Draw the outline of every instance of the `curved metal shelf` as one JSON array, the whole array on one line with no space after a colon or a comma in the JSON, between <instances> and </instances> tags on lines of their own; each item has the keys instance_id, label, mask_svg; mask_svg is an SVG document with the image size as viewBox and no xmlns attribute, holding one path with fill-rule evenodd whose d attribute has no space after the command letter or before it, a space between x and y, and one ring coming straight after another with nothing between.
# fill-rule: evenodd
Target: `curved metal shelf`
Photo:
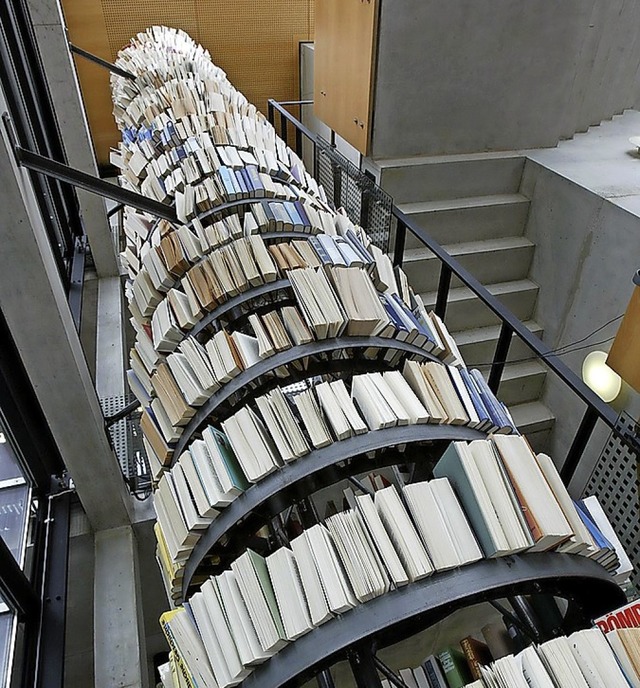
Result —
<instances>
[{"instance_id":1,"label":"curved metal shelf","mask_svg":"<svg viewBox=\"0 0 640 688\"><path fill-rule=\"evenodd\" d=\"M254 299L285 289L291 288L290 280L285 278L254 287L249 290L231 298L210 312L203 318L188 332L187 336L194 337L198 335L205 329L233 309L244 305Z\"/></svg>"},{"instance_id":2,"label":"curved metal shelf","mask_svg":"<svg viewBox=\"0 0 640 688\"><path fill-rule=\"evenodd\" d=\"M173 451L172 465L185 448L201 425L222 405L229 401L232 396L244 388L247 392L255 395L257 391L255 385L261 377L302 358L344 350L367 349L371 348L385 350L395 349L412 356L439 362L441 361L420 347L393 338L373 337L361 337L342 337L325 339L294 347L264 359L239 374L210 397L191 419L185 427ZM307 368L298 375L294 374L287 378L287 384L315 375L317 371ZM330 362L335 369L337 364L354 369L357 363L351 357ZM366 368L379 367L381 362L376 359L365 359ZM324 370L331 373L332 366L325 363Z\"/></svg>"},{"instance_id":3,"label":"curved metal shelf","mask_svg":"<svg viewBox=\"0 0 640 688\"><path fill-rule=\"evenodd\" d=\"M453 571L439 573L358 606L324 624L291 643L262 665L241 683L241 688L275 688L301 685L319 671L344 658L350 648L364 642L375 642L377 648L386 647L427 628L459 608L500 597L543 592L565 597L581 607L588 620L625 603L626 597L608 573L596 562L581 556L553 553L535 553L478 562Z\"/></svg>"},{"instance_id":4,"label":"curved metal shelf","mask_svg":"<svg viewBox=\"0 0 640 688\"><path fill-rule=\"evenodd\" d=\"M389 428L370 432L333 443L327 447L313 451L267 476L251 486L220 512L216 519L209 526L193 549L186 564L183 582L183 600L195 573L214 546L234 528L253 513L260 511L260 518L270 517L281 511L292 501L288 498L294 493L302 482L309 481L312 492L346 477L377 467L368 457L336 475L335 466L339 463L378 450L389 448L391 457L380 465L398 462L398 452L392 449L400 444L426 442L448 442L452 440L472 440L485 438L487 434L462 426L424 424Z\"/></svg>"}]
</instances>

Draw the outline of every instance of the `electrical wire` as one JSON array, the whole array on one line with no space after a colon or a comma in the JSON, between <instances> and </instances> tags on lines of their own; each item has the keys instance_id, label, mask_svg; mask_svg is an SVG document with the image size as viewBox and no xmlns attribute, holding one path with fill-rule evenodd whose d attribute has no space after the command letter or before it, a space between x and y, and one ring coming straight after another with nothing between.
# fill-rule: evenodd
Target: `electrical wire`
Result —
<instances>
[{"instance_id":1,"label":"electrical wire","mask_svg":"<svg viewBox=\"0 0 640 688\"><path fill-rule=\"evenodd\" d=\"M540 359L545 359L551 356L562 356L606 343L615 338L614 336L608 338L597 342L593 342L580 347L575 346L584 342L608 326L624 317L624 313L608 321L585 336L575 341L553 349L542 355L535 355L518 359L470 364L467 366L470 368L484 368L510 363L517 363L530 361Z\"/></svg>"}]
</instances>

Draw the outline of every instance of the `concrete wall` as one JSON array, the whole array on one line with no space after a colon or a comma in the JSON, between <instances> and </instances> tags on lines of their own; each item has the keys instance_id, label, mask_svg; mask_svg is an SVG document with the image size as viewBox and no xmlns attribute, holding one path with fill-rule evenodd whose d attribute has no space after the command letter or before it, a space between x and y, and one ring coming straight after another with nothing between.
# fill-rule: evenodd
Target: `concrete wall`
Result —
<instances>
[{"instance_id":1,"label":"concrete wall","mask_svg":"<svg viewBox=\"0 0 640 688\"><path fill-rule=\"evenodd\" d=\"M634 0L565 0L556 3L545 0L494 0L490 3L473 0L382 0L374 109L372 157L387 158L548 147L637 103L640 90L636 77L640 63L640 4Z\"/></svg>"},{"instance_id":2,"label":"concrete wall","mask_svg":"<svg viewBox=\"0 0 640 688\"><path fill-rule=\"evenodd\" d=\"M625 114L626 123L608 123L553 150L532 153L525 166L522 191L532 199L526 233L536 246L530 277L540 285L536 318L544 328L544 339L552 349L580 340L600 326L624 312L632 292L632 277L640 262L640 183L640 161L630 153L625 135L640 123L640 113ZM569 394L561 383L549 374L543 400L557 418L550 451L558 463L562 462L584 412L584 404ZM618 320L577 346L588 347L561 357L579 375L584 357L593 349L608 351L619 324ZM590 473L608 435L602 423L590 443L583 463L576 474L573 487L579 492ZM636 417L640 411L640 396L624 384L622 393L613 405L617 411L624 409Z\"/></svg>"}]
</instances>

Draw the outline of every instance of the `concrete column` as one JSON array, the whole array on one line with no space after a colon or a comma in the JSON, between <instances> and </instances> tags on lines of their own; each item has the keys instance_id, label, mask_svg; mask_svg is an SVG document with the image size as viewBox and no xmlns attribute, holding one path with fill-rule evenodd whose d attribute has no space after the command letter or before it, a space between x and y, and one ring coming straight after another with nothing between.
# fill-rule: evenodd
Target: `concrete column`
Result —
<instances>
[{"instance_id":1,"label":"concrete column","mask_svg":"<svg viewBox=\"0 0 640 688\"><path fill-rule=\"evenodd\" d=\"M94 641L94 660L95 688L147 688L149 684L146 655L146 647L142 612L140 576L137 543L132 527L127 526L95 533Z\"/></svg>"},{"instance_id":2,"label":"concrete column","mask_svg":"<svg viewBox=\"0 0 640 688\"><path fill-rule=\"evenodd\" d=\"M29 0L28 2L44 70L48 83L69 165L97 177L98 170L74 63L68 48L66 28L59 0ZM85 230L88 237L98 277L117 276L118 268L104 201L100 196L78 189L77 193Z\"/></svg>"},{"instance_id":3,"label":"concrete column","mask_svg":"<svg viewBox=\"0 0 640 688\"><path fill-rule=\"evenodd\" d=\"M124 321L122 288L119 276L98 279L98 296L96 346L96 387L99 397L116 396L123 395L125 388L125 346L123 325Z\"/></svg>"},{"instance_id":4,"label":"concrete column","mask_svg":"<svg viewBox=\"0 0 640 688\"><path fill-rule=\"evenodd\" d=\"M34 197L29 177L24 170L18 168L3 129L0 141L0 192L3 206L2 247L0 254L0 271L3 287L0 291L0 307L8 323L54 437L78 489L78 493L92 526L96 530L130 524L129 510L131 501L105 433L102 413L53 255ZM6 109L4 98L0 93L0 112Z\"/></svg>"}]
</instances>

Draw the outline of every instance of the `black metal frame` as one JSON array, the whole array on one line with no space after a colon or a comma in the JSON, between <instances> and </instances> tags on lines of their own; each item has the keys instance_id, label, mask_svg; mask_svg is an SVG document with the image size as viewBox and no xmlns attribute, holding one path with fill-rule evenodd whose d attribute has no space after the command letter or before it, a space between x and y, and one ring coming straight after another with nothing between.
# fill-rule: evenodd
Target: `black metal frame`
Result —
<instances>
[{"instance_id":1,"label":"black metal frame","mask_svg":"<svg viewBox=\"0 0 640 688\"><path fill-rule=\"evenodd\" d=\"M463 426L421 424L381 429L335 442L327 447L313 451L287 466L285 470L273 472L241 494L217 516L203 533L190 554L185 567L182 586L184 600L194 575L206 559L212 555L217 559L221 552L214 551L217 545L224 542L225 550L232 549L247 534L255 531L292 503L301 501L322 488L361 473L407 460L407 454L411 454L413 460L433 466L451 440L472 440L485 438L487 434ZM401 454L397 446L409 445ZM371 453L384 452L374 459Z\"/></svg>"},{"instance_id":2,"label":"black metal frame","mask_svg":"<svg viewBox=\"0 0 640 688\"><path fill-rule=\"evenodd\" d=\"M501 328L489 375L489 384L494 393L498 390L511 343L514 337L519 338L548 369L551 373L563 383L573 395L577 396L586 406L584 415L576 431L561 470L563 481L568 485L574 475L597 423L602 422L615 432L617 413L594 392L538 337L528 330L526 326L467 270L426 232L394 204L391 210L396 224L393 260L394 265L401 267L403 263L407 232L413 234L421 244L429 249L440 262L441 268L435 311L441 318L445 318L451 280L453 275L477 297L482 305L492 311L500 321ZM310 101L282 101L269 100L268 107L269 120L275 127L275 114L279 112L281 127L286 123L292 124L301 136L307 137L313 145L315 161L317 157L316 150L321 139L291 114L285 106L308 104ZM620 437L627 443L629 438Z\"/></svg>"},{"instance_id":3,"label":"black metal frame","mask_svg":"<svg viewBox=\"0 0 640 688\"><path fill-rule=\"evenodd\" d=\"M205 422L215 420L219 422L227 417L242 396L254 396L266 392L271 387L278 384L279 379L271 374L281 367L302 359L343 353L345 350L354 352L375 349L382 351L395 350L406 357L425 360L438 361L432 354L417 346L393 338L343 336L334 338L320 340L290 348L262 360L242 372L214 393L198 410L185 426L183 431L173 450L173 462L175 462L192 438L202 427ZM342 358L323 362L322 372L334 372L380 369L380 362L375 358ZM291 374L287 381L294 382L312 377L319 372L309 363L304 370Z\"/></svg>"},{"instance_id":4,"label":"black metal frame","mask_svg":"<svg viewBox=\"0 0 640 688\"><path fill-rule=\"evenodd\" d=\"M322 670L342 659L349 659L359 685L368 688L379 686L378 670L382 668L375 658L375 650L388 646L425 629L463 607L487 601L526 594L546 593L566 598L570 604L565 620L568 632L586 624L600 614L625 602L625 595L602 566L584 557L553 553L535 553L482 561L450 571L441 572L362 604L313 630L282 649L267 662L258 667L242 683L243 688L275 688L285 685L289 688L301 685Z\"/></svg>"},{"instance_id":5,"label":"black metal frame","mask_svg":"<svg viewBox=\"0 0 640 688\"><path fill-rule=\"evenodd\" d=\"M0 79L15 130L17 141L23 146L53 160L65 161L65 154L56 119L25 0L1 0L0 5L0 22L2 38L0 42ZM30 174L36 199L63 284L68 290L76 237L82 237L84 231L78 208L77 198L73 189L56 181Z\"/></svg>"},{"instance_id":6,"label":"black metal frame","mask_svg":"<svg viewBox=\"0 0 640 688\"><path fill-rule=\"evenodd\" d=\"M62 684L62 666L64 635L64 625L60 626L60 610L64 611L66 595L66 573L68 521L55 510L50 512L49 495L60 490L60 481L50 477L64 474L64 465L56 444L36 397L7 323L0 311L0 386L1 412L18 450L18 457L37 504L33 527L30 577L21 569L4 543L0 538L0 593L24 627L24 664L21 669L22 679L21 685L32 686L38 673L43 679L38 685L48 688L59 688ZM51 628L52 612L58 619L58 631L41 635L41 628ZM43 594L52 591L52 586L56 586L52 604L43 604ZM51 537L49 532L55 522L55 536ZM71 499L70 491L66 499Z\"/></svg>"}]
</instances>

